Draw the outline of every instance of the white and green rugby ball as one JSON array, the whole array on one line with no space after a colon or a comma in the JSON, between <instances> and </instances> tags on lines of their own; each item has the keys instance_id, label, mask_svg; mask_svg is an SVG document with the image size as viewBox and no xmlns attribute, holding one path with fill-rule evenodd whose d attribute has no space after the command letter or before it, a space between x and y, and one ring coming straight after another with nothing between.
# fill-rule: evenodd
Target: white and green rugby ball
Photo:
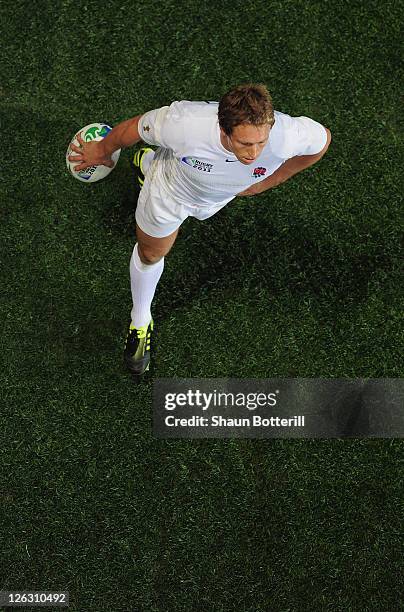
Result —
<instances>
[{"instance_id":1,"label":"white and green rugby ball","mask_svg":"<svg viewBox=\"0 0 404 612\"><path fill-rule=\"evenodd\" d=\"M80 134L85 142L96 141L100 141L111 131L112 127L104 123L91 123L77 132L69 144L66 154L66 163L67 167L74 178L86 183L94 183L106 177L115 167L118 161L120 155L121 149L114 152L111 157L114 163L112 168L102 165L94 166L90 166L78 172L73 171L77 162L71 162L68 158L69 155L78 155L70 149L72 143L79 147L77 135Z\"/></svg>"}]
</instances>

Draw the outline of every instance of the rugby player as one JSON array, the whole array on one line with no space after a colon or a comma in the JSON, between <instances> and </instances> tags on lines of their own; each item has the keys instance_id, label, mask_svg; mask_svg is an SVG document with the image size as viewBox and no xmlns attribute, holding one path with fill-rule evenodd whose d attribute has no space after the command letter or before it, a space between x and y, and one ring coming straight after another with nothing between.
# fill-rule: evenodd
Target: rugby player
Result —
<instances>
[{"instance_id":1,"label":"rugby player","mask_svg":"<svg viewBox=\"0 0 404 612\"><path fill-rule=\"evenodd\" d=\"M154 323L151 313L151 304L164 267L164 260L177 238L179 227L189 215L203 221L207 220L237 196L254 196L273 188L320 160L327 150L331 139L330 131L318 122L305 116L296 117L274 110L271 96L264 84L247 83L234 87L221 97L220 101L175 101L169 105L143 113L119 124L101 141L85 143L79 135L79 146L70 145L75 154L69 157L70 161L76 161L75 171L101 164L112 167L111 154L118 149L132 146L141 141L147 144L135 152L134 159L138 182L141 188L136 209L136 241L130 262L130 275L133 304L130 324L124 351L124 360L130 371L137 377L149 369L151 337Z\"/></svg>"}]
</instances>

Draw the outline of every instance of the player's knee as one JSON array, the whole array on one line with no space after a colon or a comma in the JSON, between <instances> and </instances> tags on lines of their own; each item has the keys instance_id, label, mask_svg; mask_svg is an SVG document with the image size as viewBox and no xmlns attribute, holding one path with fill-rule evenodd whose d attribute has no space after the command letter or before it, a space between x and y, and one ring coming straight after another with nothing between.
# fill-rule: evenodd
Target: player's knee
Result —
<instances>
[{"instance_id":1,"label":"player's knee","mask_svg":"<svg viewBox=\"0 0 404 612\"><path fill-rule=\"evenodd\" d=\"M142 263L150 265L156 263L162 259L163 255L155 250L154 249L138 245L138 251L140 259Z\"/></svg>"}]
</instances>

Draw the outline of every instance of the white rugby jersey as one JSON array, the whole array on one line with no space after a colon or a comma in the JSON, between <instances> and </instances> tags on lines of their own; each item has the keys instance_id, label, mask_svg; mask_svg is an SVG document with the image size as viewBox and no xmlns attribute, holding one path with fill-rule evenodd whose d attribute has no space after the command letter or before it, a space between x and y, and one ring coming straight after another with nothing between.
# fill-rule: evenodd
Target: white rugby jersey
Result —
<instances>
[{"instance_id":1,"label":"white rugby jersey","mask_svg":"<svg viewBox=\"0 0 404 612\"><path fill-rule=\"evenodd\" d=\"M250 165L243 164L221 144L218 117L218 102L184 101L175 101L170 105L146 112L140 119L138 127L140 136L144 142L158 147L152 166L152 178L179 203L186 206L209 207L225 204L251 185L263 180L272 174L288 159L295 156L316 154L325 146L327 137L325 129L321 124L307 117L293 117L274 110L275 123L270 131L268 141L258 158Z\"/></svg>"}]
</instances>

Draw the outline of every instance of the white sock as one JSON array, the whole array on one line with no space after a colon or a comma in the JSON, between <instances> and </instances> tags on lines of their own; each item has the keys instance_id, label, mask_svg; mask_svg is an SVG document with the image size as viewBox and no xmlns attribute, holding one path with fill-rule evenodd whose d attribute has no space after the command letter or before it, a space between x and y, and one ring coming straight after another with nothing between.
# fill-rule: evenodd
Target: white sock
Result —
<instances>
[{"instance_id":1,"label":"white sock","mask_svg":"<svg viewBox=\"0 0 404 612\"><path fill-rule=\"evenodd\" d=\"M138 245L136 242L130 262L130 275L133 306L131 313L131 327L139 328L148 324L151 319L151 305L157 285L164 268L164 257L155 264L144 264L140 259L138 252Z\"/></svg>"},{"instance_id":2,"label":"white sock","mask_svg":"<svg viewBox=\"0 0 404 612\"><path fill-rule=\"evenodd\" d=\"M155 154L155 151L150 151L146 153L145 153L142 159L142 169L145 176L148 171Z\"/></svg>"}]
</instances>

